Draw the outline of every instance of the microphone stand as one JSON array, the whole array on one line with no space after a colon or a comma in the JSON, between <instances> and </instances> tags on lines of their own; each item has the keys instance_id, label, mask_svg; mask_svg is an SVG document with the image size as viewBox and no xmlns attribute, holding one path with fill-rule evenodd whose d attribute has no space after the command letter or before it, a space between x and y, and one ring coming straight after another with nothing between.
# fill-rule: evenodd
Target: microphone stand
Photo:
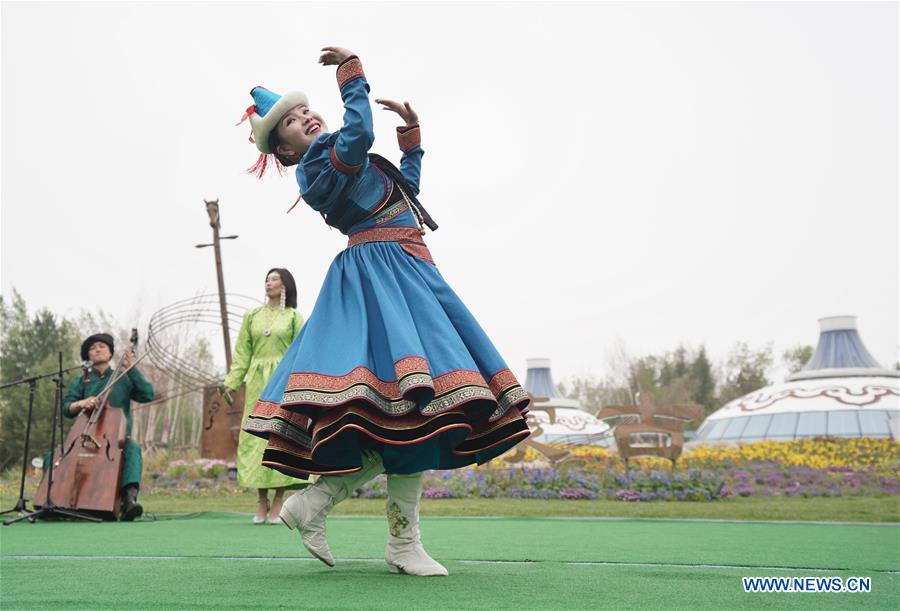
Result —
<instances>
[{"instance_id":1,"label":"microphone stand","mask_svg":"<svg viewBox=\"0 0 900 611\"><path fill-rule=\"evenodd\" d=\"M103 522L100 518L72 510L57 507L52 500L53 469L56 437L57 420L62 411L64 381L63 377L64 371L62 363L63 355L59 351L59 366L56 381L56 399L53 414L51 432L51 459L48 474L47 499L45 503L40 509L11 520L4 521L3 525L9 525L26 519L32 523L39 518L46 519L51 517L64 518L71 518L96 522Z\"/></svg>"},{"instance_id":2,"label":"microphone stand","mask_svg":"<svg viewBox=\"0 0 900 611\"><path fill-rule=\"evenodd\" d=\"M20 479L20 491L18 499L14 507L8 510L0 511L0 515L16 512L21 513L30 511L27 506L28 501L24 496L24 489L27 469L30 441L30 435L32 422L33 404L37 381L46 378L58 376L58 372L37 375L1 385L0 390L27 383L29 387L28 411L25 442L23 455L22 472ZM66 372L79 368L77 366L63 370Z\"/></svg>"}]
</instances>

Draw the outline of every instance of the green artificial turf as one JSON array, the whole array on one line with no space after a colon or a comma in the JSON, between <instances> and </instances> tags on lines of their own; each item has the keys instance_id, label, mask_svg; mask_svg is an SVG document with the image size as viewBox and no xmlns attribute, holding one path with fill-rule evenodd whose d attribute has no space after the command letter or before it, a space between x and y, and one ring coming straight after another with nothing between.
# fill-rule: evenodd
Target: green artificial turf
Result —
<instances>
[{"instance_id":1,"label":"green artificial turf","mask_svg":"<svg viewBox=\"0 0 900 611\"><path fill-rule=\"evenodd\" d=\"M430 553L449 567L450 578L418 578L390 574L382 560L387 527L383 517L331 517L327 536L339 566L331 569L308 557L296 534L281 526L252 526L247 515L201 514L132 523L24 523L0 528L0 604L5 609L213 608L499 609L628 608L726 609L895 608L900 592L900 529L897 525L789 524L655 520L425 517L422 522L424 542ZM776 576L871 576L874 590L867 594L744 594L740 576Z\"/></svg>"},{"instance_id":2,"label":"green artificial turf","mask_svg":"<svg viewBox=\"0 0 900 611\"><path fill-rule=\"evenodd\" d=\"M840 521L861 522L900 522L900 496L849 496L845 497L737 497L707 502L628 502L605 500L514 499L502 498L422 499L423 516L551 516L584 517L732 519L739 520ZM209 511L250 512L257 510L257 495L254 491L214 495L164 494L158 493L141 495L140 500L147 512L160 514ZM337 515L385 515L384 499L346 499L334 509ZM15 506L18 490L0 492L0 508L6 509Z\"/></svg>"},{"instance_id":3,"label":"green artificial turf","mask_svg":"<svg viewBox=\"0 0 900 611\"><path fill-rule=\"evenodd\" d=\"M664 518L824 521L900 522L900 497L860 497L817 498L738 498L706 502L652 502L632 503L604 500L551 500L495 498L441 499L422 499L423 516L487 516ZM181 513L211 511L251 512L257 509L257 495L248 493L223 496L149 495L140 498L145 510L152 513ZM336 515L384 515L386 502L382 499L348 499L335 508ZM0 500L5 508L15 505L15 497Z\"/></svg>"}]
</instances>

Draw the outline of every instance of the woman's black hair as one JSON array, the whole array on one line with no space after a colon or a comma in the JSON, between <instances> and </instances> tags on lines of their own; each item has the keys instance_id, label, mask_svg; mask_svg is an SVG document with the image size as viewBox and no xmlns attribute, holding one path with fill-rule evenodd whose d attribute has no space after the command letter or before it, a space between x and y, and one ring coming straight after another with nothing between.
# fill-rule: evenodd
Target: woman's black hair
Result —
<instances>
[{"instance_id":1,"label":"woman's black hair","mask_svg":"<svg viewBox=\"0 0 900 611\"><path fill-rule=\"evenodd\" d=\"M297 291L295 279L287 269L283 268L271 268L266 274L266 278L273 272L277 272L279 275L286 293L285 298L285 306L297 309Z\"/></svg>"},{"instance_id":2,"label":"woman's black hair","mask_svg":"<svg viewBox=\"0 0 900 611\"><path fill-rule=\"evenodd\" d=\"M287 167L299 164L299 157L294 158L285 156L275 152L281 143L281 141L277 133L277 129L273 128L269 134L267 143L269 148L281 164L283 166Z\"/></svg>"}]
</instances>

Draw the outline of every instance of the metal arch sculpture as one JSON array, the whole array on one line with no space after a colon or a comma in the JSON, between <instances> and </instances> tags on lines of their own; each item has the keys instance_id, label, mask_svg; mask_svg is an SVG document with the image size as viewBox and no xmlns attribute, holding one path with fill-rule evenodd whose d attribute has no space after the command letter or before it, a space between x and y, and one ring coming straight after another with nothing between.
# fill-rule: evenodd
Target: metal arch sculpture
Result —
<instances>
[{"instance_id":1,"label":"metal arch sculpture","mask_svg":"<svg viewBox=\"0 0 900 611\"><path fill-rule=\"evenodd\" d=\"M656 405L651 394L647 392L638 392L638 406L605 406L598 412L597 417L602 420L620 418L613 431L619 454L627 464L629 458L636 456L658 456L671 460L673 467L682 452L684 441L683 424L697 418L702 414L702 406L694 403L667 405Z\"/></svg>"},{"instance_id":2,"label":"metal arch sculpture","mask_svg":"<svg viewBox=\"0 0 900 611\"><path fill-rule=\"evenodd\" d=\"M172 346L173 342L166 335L190 325L204 324L221 325L218 294L203 294L190 298L181 300L163 307L150 316L147 345L148 358L162 373L176 382L187 386L193 390L199 390L206 386L217 383L221 376L213 371L205 371L181 355ZM245 311L260 304L260 300L237 294L228 294L228 325L230 329L239 330Z\"/></svg>"},{"instance_id":3,"label":"metal arch sculpture","mask_svg":"<svg viewBox=\"0 0 900 611\"><path fill-rule=\"evenodd\" d=\"M173 334L182 333L190 327L205 324L221 326L223 321L220 296L216 294L203 294L175 302L158 310L150 318L147 345L148 358L159 371L181 388L172 398L194 392L203 392L203 406L201 440L201 455L205 457L231 459L235 455L243 410L243 387L234 396L234 402L229 406L217 392L217 386L221 379L221 373L205 370L178 352ZM246 310L259 305L260 301L241 294L228 294L226 314L229 330L233 330L236 338Z\"/></svg>"}]
</instances>

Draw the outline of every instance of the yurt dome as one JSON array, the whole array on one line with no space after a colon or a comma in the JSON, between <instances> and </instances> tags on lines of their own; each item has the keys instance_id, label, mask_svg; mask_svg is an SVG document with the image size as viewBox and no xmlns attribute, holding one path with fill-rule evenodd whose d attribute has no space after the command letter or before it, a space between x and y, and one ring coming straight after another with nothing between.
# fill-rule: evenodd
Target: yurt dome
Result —
<instances>
[{"instance_id":1,"label":"yurt dome","mask_svg":"<svg viewBox=\"0 0 900 611\"><path fill-rule=\"evenodd\" d=\"M786 440L810 437L881 437L900 438L900 372L883 368L868 352L858 332L855 316L835 316L820 319L820 337L813 355L800 372L787 377L785 382L760 389L730 402L709 416L701 426L694 441L705 442L746 442L764 440Z\"/></svg>"},{"instance_id":2,"label":"yurt dome","mask_svg":"<svg viewBox=\"0 0 900 611\"><path fill-rule=\"evenodd\" d=\"M582 445L593 444L608 436L609 425L599 420L592 414L581 409L580 403L576 400L562 397L552 378L550 359L542 358L527 359L528 368L525 385L526 390L535 398L531 405L528 418L534 440L545 443L574 444Z\"/></svg>"}]
</instances>

